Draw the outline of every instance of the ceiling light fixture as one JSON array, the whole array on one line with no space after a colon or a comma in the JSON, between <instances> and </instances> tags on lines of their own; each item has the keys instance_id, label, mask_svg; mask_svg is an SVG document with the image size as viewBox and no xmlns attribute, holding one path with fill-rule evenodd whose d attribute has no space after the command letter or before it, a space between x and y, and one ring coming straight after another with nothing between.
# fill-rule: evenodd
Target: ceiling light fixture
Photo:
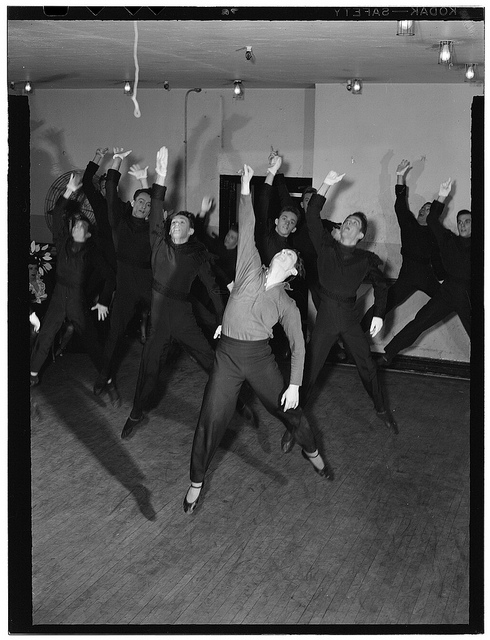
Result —
<instances>
[{"instance_id":1,"label":"ceiling light fixture","mask_svg":"<svg viewBox=\"0 0 490 640\"><path fill-rule=\"evenodd\" d=\"M397 35L402 36L411 36L415 35L414 28L414 21L410 20L398 20L397 23Z\"/></svg>"},{"instance_id":2,"label":"ceiling light fixture","mask_svg":"<svg viewBox=\"0 0 490 640\"><path fill-rule=\"evenodd\" d=\"M452 41L447 40L445 41L440 41L439 50L439 57L438 64L444 64L450 66L452 65L453 45Z\"/></svg>"},{"instance_id":3,"label":"ceiling light fixture","mask_svg":"<svg viewBox=\"0 0 490 640\"><path fill-rule=\"evenodd\" d=\"M475 63L468 63L470 64L465 64L465 80L466 82L470 82L475 81L476 77L476 68L477 64Z\"/></svg>"},{"instance_id":4,"label":"ceiling light fixture","mask_svg":"<svg viewBox=\"0 0 490 640\"><path fill-rule=\"evenodd\" d=\"M244 92L242 82L241 80L235 80L234 83L234 98L237 99L243 99L244 97Z\"/></svg>"},{"instance_id":5,"label":"ceiling light fixture","mask_svg":"<svg viewBox=\"0 0 490 640\"><path fill-rule=\"evenodd\" d=\"M362 88L363 84L361 79L357 78L353 78L355 79L349 79L347 82L346 86L347 90L353 94L358 95L362 93Z\"/></svg>"},{"instance_id":6,"label":"ceiling light fixture","mask_svg":"<svg viewBox=\"0 0 490 640\"><path fill-rule=\"evenodd\" d=\"M33 92L31 91L33 91L31 83L28 80L25 84L24 88L24 92L28 94Z\"/></svg>"},{"instance_id":7,"label":"ceiling light fixture","mask_svg":"<svg viewBox=\"0 0 490 640\"><path fill-rule=\"evenodd\" d=\"M124 94L127 95L132 95L132 87L130 82L128 81L126 81L124 87Z\"/></svg>"}]
</instances>

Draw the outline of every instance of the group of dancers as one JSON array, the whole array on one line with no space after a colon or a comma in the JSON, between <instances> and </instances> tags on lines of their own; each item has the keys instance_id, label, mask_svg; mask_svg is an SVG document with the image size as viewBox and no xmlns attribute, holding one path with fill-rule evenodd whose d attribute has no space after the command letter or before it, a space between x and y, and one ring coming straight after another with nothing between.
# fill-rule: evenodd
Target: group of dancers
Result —
<instances>
[{"instance_id":1,"label":"group of dancers","mask_svg":"<svg viewBox=\"0 0 490 640\"><path fill-rule=\"evenodd\" d=\"M98 148L82 179L74 172L53 211L53 235L57 253L56 285L31 353L31 386L39 383L39 372L62 324L67 318L81 337L98 373L93 389L95 394L107 393L114 407L121 403L114 372L115 350L139 304L150 311L149 331L144 342L132 408L120 435L126 440L141 423L156 392L172 341L177 341L209 375L192 446L189 485L183 504L185 512L193 512L199 501L207 469L236 409L250 419L256 419L243 391L251 388L267 410L286 426L280 446L288 454L298 443L303 456L321 477L333 480L333 471L321 455L304 411L318 376L334 343L340 338L354 363L379 419L396 435L399 430L384 395L367 333L372 339L382 330L384 316L419 289L431 299L387 345L381 362L387 366L398 352L412 344L421 333L456 311L469 335L471 315L470 288L471 211L463 210L457 213L457 235L442 225L440 218L451 189L451 179L441 184L436 201L423 205L416 218L408 208L405 178L411 164L405 159L398 165L395 210L401 231L402 267L397 281L389 288L377 254L357 247L366 235L368 220L360 210L349 214L341 224L320 218L329 190L344 177L330 170L318 190L310 187L304 192L300 207L296 206L279 171L283 158L272 150L266 177L252 201L250 185L254 170L246 164L242 167L238 223L229 230L223 245L205 233L205 222L213 203L205 197L197 217L186 211L168 214L164 208L168 162L166 146L157 151L154 185L149 189L146 169L133 164L128 173L142 183L130 202L122 202L118 192L121 163L131 152L115 147L111 166L95 188L94 178L108 149ZM372 283L375 303L360 322L355 306L357 290L362 282ZM289 381L285 382L270 343L278 335L288 341ZM72 197L82 186L94 212L96 227L81 213ZM101 321L109 317L110 327L102 349L90 314L93 310ZM307 347L306 320L309 291L318 313ZM272 188L277 188L282 209L273 221L269 214ZM205 323L216 331L209 338L202 329ZM197 281L202 284L198 294L194 291Z\"/></svg>"}]
</instances>

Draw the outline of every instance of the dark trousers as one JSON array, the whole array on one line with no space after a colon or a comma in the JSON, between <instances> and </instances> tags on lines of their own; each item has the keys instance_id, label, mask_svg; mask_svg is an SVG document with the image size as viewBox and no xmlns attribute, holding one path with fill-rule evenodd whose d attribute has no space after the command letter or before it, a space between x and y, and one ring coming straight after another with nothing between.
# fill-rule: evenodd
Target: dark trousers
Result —
<instances>
[{"instance_id":1,"label":"dark trousers","mask_svg":"<svg viewBox=\"0 0 490 640\"><path fill-rule=\"evenodd\" d=\"M101 350L98 340L97 332L92 321L89 309L81 289L68 287L58 283L55 287L49 306L45 315L31 355L30 371L39 372L47 357L56 335L66 318L72 323L75 331L81 336L83 345L90 357L95 367L99 372L101 365Z\"/></svg>"},{"instance_id":2,"label":"dark trousers","mask_svg":"<svg viewBox=\"0 0 490 640\"><path fill-rule=\"evenodd\" d=\"M104 347L102 358L102 365L101 376L108 378L111 376L111 363L118 343L124 334L129 323L133 316L138 305L140 305L144 308L149 309L151 298L151 278L147 277L144 279L136 280L131 277L123 281L119 276L110 315L110 329Z\"/></svg>"},{"instance_id":3,"label":"dark trousers","mask_svg":"<svg viewBox=\"0 0 490 640\"><path fill-rule=\"evenodd\" d=\"M167 357L172 338L180 343L206 372L210 372L215 354L195 320L190 302L171 299L153 290L152 295L150 323L150 331L143 349L131 415L138 418L147 404L150 396L157 386L161 368Z\"/></svg>"},{"instance_id":4,"label":"dark trousers","mask_svg":"<svg viewBox=\"0 0 490 640\"><path fill-rule=\"evenodd\" d=\"M306 452L313 453L316 449L315 439L307 420L300 408L283 412L280 407L281 397L286 387L285 383L267 340L259 341L241 341L222 335L219 341L212 370L205 391L198 423L195 433L192 447L190 476L192 482L202 482L207 469L233 415L242 383L247 381L269 413L278 418L294 436L295 440Z\"/></svg>"},{"instance_id":5,"label":"dark trousers","mask_svg":"<svg viewBox=\"0 0 490 640\"><path fill-rule=\"evenodd\" d=\"M385 352L390 360L402 350L412 345L421 334L448 316L452 311L457 313L469 337L471 338L471 307L469 295L465 288L458 283L454 283L449 278L440 287L439 292L421 308L412 321L407 324L385 347Z\"/></svg>"},{"instance_id":6,"label":"dark trousers","mask_svg":"<svg viewBox=\"0 0 490 640\"><path fill-rule=\"evenodd\" d=\"M432 298L439 290L441 285L434 274L430 265L426 265L409 260L405 258L402 265L398 278L394 284L388 289L387 302L385 312L385 316L393 309L400 305L417 291L422 291ZM361 321L361 325L364 332L369 331L374 313L374 306L371 306L365 314Z\"/></svg>"},{"instance_id":7,"label":"dark trousers","mask_svg":"<svg viewBox=\"0 0 490 640\"><path fill-rule=\"evenodd\" d=\"M306 406L316 380L335 341L340 337L353 358L362 382L367 392L373 401L376 411L385 411L383 394L379 383L377 367L371 354L369 343L357 319L354 303L340 302L322 296L320 306L310 341L307 347L302 392L302 407Z\"/></svg>"}]
</instances>

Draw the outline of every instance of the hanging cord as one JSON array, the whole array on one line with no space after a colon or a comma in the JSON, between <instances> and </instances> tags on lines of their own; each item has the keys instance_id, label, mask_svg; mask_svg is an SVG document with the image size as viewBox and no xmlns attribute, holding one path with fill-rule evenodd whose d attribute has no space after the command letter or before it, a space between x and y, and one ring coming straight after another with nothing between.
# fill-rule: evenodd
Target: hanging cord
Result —
<instances>
[{"instance_id":1,"label":"hanging cord","mask_svg":"<svg viewBox=\"0 0 490 640\"><path fill-rule=\"evenodd\" d=\"M137 21L134 21L134 30L135 34L134 45L134 49L133 56L134 54L135 72L135 79L134 83L133 94L131 98L135 106L134 112L134 116L137 118L141 117L141 114L136 96L137 96L137 89L139 77L139 67L137 55L138 34Z\"/></svg>"}]
</instances>

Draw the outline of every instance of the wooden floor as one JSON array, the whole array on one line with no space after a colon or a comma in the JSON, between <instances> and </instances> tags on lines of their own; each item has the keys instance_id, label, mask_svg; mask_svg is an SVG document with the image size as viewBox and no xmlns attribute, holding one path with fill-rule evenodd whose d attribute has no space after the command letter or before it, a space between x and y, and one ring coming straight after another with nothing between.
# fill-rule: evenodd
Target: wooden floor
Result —
<instances>
[{"instance_id":1,"label":"wooden floor","mask_svg":"<svg viewBox=\"0 0 490 640\"><path fill-rule=\"evenodd\" d=\"M212 464L199 508L190 516L181 507L188 484L190 448L207 376L184 354L178 354L161 401L132 439L122 441L119 434L129 413L142 346L136 341L129 344L118 375L123 407L114 410L107 398L92 395L94 372L86 354L69 353L48 367L33 395L36 412L31 424L32 484L33 625L83 625L110 625L172 625L176 634L187 625L247 625L267 633L267 625L288 625L293 634L303 625L467 625L469 620L469 381L382 371L382 375L401 433L394 437L378 419L353 366L326 366L309 416L336 477L332 483L317 476L296 447L290 455L280 453L281 426L255 401L261 424L258 430L236 415Z\"/></svg>"}]
</instances>

